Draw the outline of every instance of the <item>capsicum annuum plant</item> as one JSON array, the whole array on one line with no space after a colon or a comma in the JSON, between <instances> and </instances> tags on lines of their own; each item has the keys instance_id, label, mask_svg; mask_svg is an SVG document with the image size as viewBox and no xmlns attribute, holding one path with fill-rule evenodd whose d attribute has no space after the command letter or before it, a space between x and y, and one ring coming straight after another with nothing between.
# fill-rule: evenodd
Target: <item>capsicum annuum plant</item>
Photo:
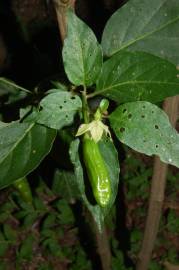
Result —
<instances>
[{"instance_id":1,"label":"capsicum annuum plant","mask_svg":"<svg viewBox=\"0 0 179 270\"><path fill-rule=\"evenodd\" d=\"M0 132L0 167L1 171L0 186L2 188L27 175L38 166L41 161L49 152L57 135L57 131L66 129L67 125L73 127L72 133L73 137L69 147L69 156L74 169L74 181L79 191L82 200L92 214L99 227L103 224L104 219L116 199L119 177L119 168L118 153L111 137L115 137L122 143L146 155L158 155L163 162L179 167L179 136L177 132L171 125L165 112L157 105L167 97L179 94L179 80L178 69L179 57L178 51L179 27L179 4L177 0L172 0L169 4L162 0L142 1L130 0L109 19L103 33L101 45L97 40L92 30L69 9L67 16L67 33L62 52L64 68L71 87L67 87L59 83L55 89L51 89L40 102L39 107L29 113L28 108L21 110L21 120L9 124L1 123ZM91 202L85 192L86 176L91 184L95 202ZM97 97L101 100L93 111L90 106L90 101ZM108 107L113 100L112 112Z\"/></svg>"}]
</instances>

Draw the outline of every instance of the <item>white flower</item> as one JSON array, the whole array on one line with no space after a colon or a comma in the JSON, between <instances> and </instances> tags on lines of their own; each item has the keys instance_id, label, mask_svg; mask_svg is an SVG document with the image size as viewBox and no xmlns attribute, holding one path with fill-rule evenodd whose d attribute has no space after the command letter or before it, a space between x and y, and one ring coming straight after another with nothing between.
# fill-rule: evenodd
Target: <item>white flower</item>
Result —
<instances>
[{"instance_id":1,"label":"white flower","mask_svg":"<svg viewBox=\"0 0 179 270\"><path fill-rule=\"evenodd\" d=\"M98 142L102 137L103 133L104 133L110 137L111 139L111 135L109 129L107 125L103 124L103 122L99 120L93 120L92 122L88 124L84 124L80 125L80 126L77 132L76 136L79 136L87 132L89 132L91 136L92 139L96 142Z\"/></svg>"}]
</instances>

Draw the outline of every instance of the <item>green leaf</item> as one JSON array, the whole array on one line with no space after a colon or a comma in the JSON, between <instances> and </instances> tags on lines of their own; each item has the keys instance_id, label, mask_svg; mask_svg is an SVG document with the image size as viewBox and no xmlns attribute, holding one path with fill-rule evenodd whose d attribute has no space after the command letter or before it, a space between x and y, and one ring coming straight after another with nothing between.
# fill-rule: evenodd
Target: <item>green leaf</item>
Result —
<instances>
[{"instance_id":1,"label":"green leaf","mask_svg":"<svg viewBox=\"0 0 179 270\"><path fill-rule=\"evenodd\" d=\"M159 108L151 103L147 102L138 101L124 104L118 107L110 116L110 121L111 125L114 130L116 135L120 141L137 151L149 155L155 155L159 156L162 161L179 167L179 136L175 129L171 125L167 116L164 111Z\"/></svg>"},{"instance_id":2,"label":"green leaf","mask_svg":"<svg viewBox=\"0 0 179 270\"><path fill-rule=\"evenodd\" d=\"M163 270L163 268L158 262L154 261L150 261L149 268L149 270Z\"/></svg>"},{"instance_id":3,"label":"green leaf","mask_svg":"<svg viewBox=\"0 0 179 270\"><path fill-rule=\"evenodd\" d=\"M108 213L115 201L117 194L118 190L118 186L120 169L119 165L118 154L113 143L109 140L103 141L102 139L99 143L99 146L101 154L106 164L109 174L111 182L111 196L110 201L108 207L103 209L104 215L108 214Z\"/></svg>"},{"instance_id":4,"label":"green leaf","mask_svg":"<svg viewBox=\"0 0 179 270\"><path fill-rule=\"evenodd\" d=\"M54 90L59 91L59 90L62 91L67 91L68 90L66 85L65 85L62 83L58 81L51 81L52 85L56 88L51 90L54 91L52 90L56 91ZM51 91L50 89L48 92Z\"/></svg>"},{"instance_id":5,"label":"green leaf","mask_svg":"<svg viewBox=\"0 0 179 270\"><path fill-rule=\"evenodd\" d=\"M131 232L130 239L131 244L131 248L130 252L133 254L137 254L140 250L140 246L142 241L143 233L138 228L134 228Z\"/></svg>"},{"instance_id":6,"label":"green leaf","mask_svg":"<svg viewBox=\"0 0 179 270\"><path fill-rule=\"evenodd\" d=\"M67 29L67 37L64 42L63 53L63 59L65 71L70 81L77 86L80 85L90 86L90 85L94 84L101 70L102 62L102 53L100 45L99 45L95 36L91 29L82 21L69 9L67 17L68 24Z\"/></svg>"},{"instance_id":7,"label":"green leaf","mask_svg":"<svg viewBox=\"0 0 179 270\"><path fill-rule=\"evenodd\" d=\"M115 200L117 193L119 177L119 164L118 159L117 152L112 142L108 141L101 141L99 144L100 150L103 157L106 163L106 165L108 169L111 181L112 196L111 197L108 207L104 208L102 208L98 205L92 205L88 200L85 193L85 185L83 171L80 159L78 149L79 151L79 140L77 139L71 143L70 150L70 157L73 164L76 177L76 183L78 187L81 198L86 206L93 216L95 220L100 231L102 230L104 219L105 217L109 212Z\"/></svg>"},{"instance_id":8,"label":"green leaf","mask_svg":"<svg viewBox=\"0 0 179 270\"><path fill-rule=\"evenodd\" d=\"M25 88L18 85L14 82L6 78L2 77L0 77L0 87L2 90L6 90L13 93L15 90L18 91L23 91L23 92L31 94L31 91L30 91Z\"/></svg>"},{"instance_id":9,"label":"green leaf","mask_svg":"<svg viewBox=\"0 0 179 270\"><path fill-rule=\"evenodd\" d=\"M0 97L6 95L9 97L5 103L6 104L10 104L17 101L22 99L26 97L28 93L30 94L32 93L28 90L18 85L12 81L8 79L1 77L0 78Z\"/></svg>"},{"instance_id":10,"label":"green leaf","mask_svg":"<svg viewBox=\"0 0 179 270\"><path fill-rule=\"evenodd\" d=\"M37 124L22 123L14 122L5 127L0 129L0 182L0 188L7 186L16 180L28 174L37 167L42 160L49 152L52 146L56 133L54 130L45 127Z\"/></svg>"},{"instance_id":11,"label":"green leaf","mask_svg":"<svg viewBox=\"0 0 179 270\"><path fill-rule=\"evenodd\" d=\"M74 173L69 171L63 171L65 170L59 171L58 169L55 173L53 182L52 189L54 193L59 195L66 199L67 201L72 202L74 201L74 199L79 197L79 193L76 186L76 178Z\"/></svg>"},{"instance_id":12,"label":"green leaf","mask_svg":"<svg viewBox=\"0 0 179 270\"><path fill-rule=\"evenodd\" d=\"M67 224L65 225L69 224L67 225L73 224L75 220L74 217L72 210L69 205L67 201L65 199L61 199L61 200L56 201L54 205L58 210L59 212L58 217L60 221L61 224Z\"/></svg>"},{"instance_id":13,"label":"green leaf","mask_svg":"<svg viewBox=\"0 0 179 270\"><path fill-rule=\"evenodd\" d=\"M81 100L77 95L73 95L68 92L61 91L53 93L52 93L48 95L44 98L41 100L40 105L42 108L37 118L37 122L51 128L58 129L60 129L65 126L70 125L73 121L74 116L79 109L81 108L82 104L81 105Z\"/></svg>"},{"instance_id":14,"label":"green leaf","mask_svg":"<svg viewBox=\"0 0 179 270\"><path fill-rule=\"evenodd\" d=\"M50 251L50 255L51 254L56 257L62 258L64 257L62 248L59 244L57 240L58 239L47 238L47 239L43 241L43 246L47 249L48 255Z\"/></svg>"},{"instance_id":15,"label":"green leaf","mask_svg":"<svg viewBox=\"0 0 179 270\"><path fill-rule=\"evenodd\" d=\"M22 122L28 123L32 123L36 122L36 120L38 116L38 114L39 112L37 108L30 105L31 106L24 107L26 108L21 108L19 112L20 120Z\"/></svg>"},{"instance_id":16,"label":"green leaf","mask_svg":"<svg viewBox=\"0 0 179 270\"><path fill-rule=\"evenodd\" d=\"M30 211L32 212L28 211L30 212L23 218L23 228L28 228L33 226L33 223L34 225L36 221L39 217L39 213L34 211Z\"/></svg>"},{"instance_id":17,"label":"green leaf","mask_svg":"<svg viewBox=\"0 0 179 270\"><path fill-rule=\"evenodd\" d=\"M173 0L168 1L164 0L130 0L121 8L114 13L107 23L106 27L105 27L102 39L102 45L104 52L104 54L110 56L122 50L143 51L149 52L158 56L163 57L177 64L179 63L178 45L179 35L179 0Z\"/></svg>"},{"instance_id":18,"label":"green leaf","mask_svg":"<svg viewBox=\"0 0 179 270\"><path fill-rule=\"evenodd\" d=\"M73 141L72 140L69 151L71 161L74 166L74 170L76 178L76 184L78 188L82 200L86 206L93 216L94 219L100 231L102 230L104 219L104 217L100 207L97 205L95 206L91 205L86 196L85 191L85 187L83 173L82 165L81 165L79 153L79 145L80 141L77 139Z\"/></svg>"},{"instance_id":19,"label":"green leaf","mask_svg":"<svg viewBox=\"0 0 179 270\"><path fill-rule=\"evenodd\" d=\"M43 222L42 228L44 228L41 230L45 231L44 230L52 227L52 229L55 223L56 225L56 214L52 213L53 214L49 213L45 218Z\"/></svg>"},{"instance_id":20,"label":"green leaf","mask_svg":"<svg viewBox=\"0 0 179 270\"><path fill-rule=\"evenodd\" d=\"M174 210L170 210L167 217L167 229L174 234L177 234L178 236L179 230L179 225L178 227L179 221L179 217L177 216L175 211Z\"/></svg>"},{"instance_id":21,"label":"green leaf","mask_svg":"<svg viewBox=\"0 0 179 270\"><path fill-rule=\"evenodd\" d=\"M126 102L131 101L144 100L153 102L157 102L162 100L167 97L175 95L179 93L179 80L176 68L173 64L165 60L147 53L139 52L122 52L115 55L105 62L103 66L102 71L97 82L97 87L96 92L91 95L95 96L97 94L103 95L114 100L118 102Z\"/></svg>"},{"instance_id":22,"label":"green leaf","mask_svg":"<svg viewBox=\"0 0 179 270\"><path fill-rule=\"evenodd\" d=\"M3 226L4 234L7 240L14 241L14 243L17 239L17 231L13 229L10 225L5 223L4 225L3 223Z\"/></svg>"},{"instance_id":23,"label":"green leaf","mask_svg":"<svg viewBox=\"0 0 179 270\"><path fill-rule=\"evenodd\" d=\"M3 257L5 254L9 246L9 241L6 240L1 230L0 233L0 257Z\"/></svg>"},{"instance_id":24,"label":"green leaf","mask_svg":"<svg viewBox=\"0 0 179 270\"><path fill-rule=\"evenodd\" d=\"M35 243L35 239L33 235L30 235L26 237L23 241L19 251L19 257L27 260L32 260L33 252L33 247Z\"/></svg>"}]
</instances>

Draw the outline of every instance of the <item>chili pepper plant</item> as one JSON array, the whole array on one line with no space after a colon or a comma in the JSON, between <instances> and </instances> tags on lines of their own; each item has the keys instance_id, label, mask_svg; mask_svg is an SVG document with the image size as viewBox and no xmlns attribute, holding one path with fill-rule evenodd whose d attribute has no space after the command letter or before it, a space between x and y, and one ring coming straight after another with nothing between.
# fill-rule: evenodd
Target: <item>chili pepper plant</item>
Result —
<instances>
[{"instance_id":1,"label":"chili pepper plant","mask_svg":"<svg viewBox=\"0 0 179 270\"><path fill-rule=\"evenodd\" d=\"M130 0L112 15L105 27L100 44L92 31L70 8L67 13L67 35L64 41L62 53L64 68L68 83L56 82L52 88L47 91L38 104L34 103L20 109L19 119L10 123L0 122L0 185L1 189L13 184L19 189L24 199L33 202L26 176L36 169L45 157L50 152L55 141L66 139L69 145L69 158L73 168L69 171L63 171L62 176L69 178L69 185L75 198L80 199L92 214L100 230L103 226L105 217L109 212L116 199L120 174L120 166L119 162L121 154L114 143L116 139L134 150L147 155L158 155L163 162L179 167L179 136L176 130L172 127L166 114L160 107L161 102L167 97L179 94L179 0L164 1L160 0ZM1 85L11 91L12 86L21 99L28 96L36 97L38 91L29 91L4 78L0 78ZM63 157L64 153L59 151L59 155Z\"/></svg>"}]
</instances>

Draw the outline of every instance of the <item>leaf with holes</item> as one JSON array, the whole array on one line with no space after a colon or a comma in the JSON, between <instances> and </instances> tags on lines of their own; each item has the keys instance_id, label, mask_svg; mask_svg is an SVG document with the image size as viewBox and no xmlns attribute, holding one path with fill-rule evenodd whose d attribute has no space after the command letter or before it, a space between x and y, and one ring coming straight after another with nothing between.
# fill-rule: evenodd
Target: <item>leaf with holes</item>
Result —
<instances>
[{"instance_id":1,"label":"leaf with holes","mask_svg":"<svg viewBox=\"0 0 179 270\"><path fill-rule=\"evenodd\" d=\"M109 205L105 208L102 208L98 205L92 205L89 201L85 193L85 184L83 171L79 155L79 140L77 139L71 143L70 150L70 156L73 166L74 164L74 169L76 177L76 184L77 186L82 199L86 206L93 216L98 226L99 230L102 230L102 228L105 216L108 214L114 202L117 195L119 176L119 165L117 152L115 148L113 143L110 141L102 141L99 143L99 147L104 160L105 160L107 168L108 169L111 181L111 185L112 193Z\"/></svg>"},{"instance_id":2,"label":"leaf with holes","mask_svg":"<svg viewBox=\"0 0 179 270\"><path fill-rule=\"evenodd\" d=\"M173 64L165 60L147 53L141 52L123 52L115 55L105 62L103 66L102 71L97 82L97 87L96 91L92 95L94 96L98 94L103 95L114 100L118 102L126 102L131 101L144 100L153 102L157 102L162 100L169 96L173 96L179 93L179 80L176 68Z\"/></svg>"},{"instance_id":3,"label":"leaf with holes","mask_svg":"<svg viewBox=\"0 0 179 270\"><path fill-rule=\"evenodd\" d=\"M37 124L31 123L21 123L15 122L0 128L0 188L7 186L16 180L28 174L38 166L43 159L49 152L51 148L56 135L56 131Z\"/></svg>"},{"instance_id":4,"label":"leaf with holes","mask_svg":"<svg viewBox=\"0 0 179 270\"><path fill-rule=\"evenodd\" d=\"M155 155L159 156L162 161L179 167L179 136L175 129L171 125L167 116L164 111L159 108L151 103L139 101L135 102L127 103L118 107L110 116L110 122L113 129L116 135L120 141L137 151L149 155Z\"/></svg>"},{"instance_id":5,"label":"leaf with holes","mask_svg":"<svg viewBox=\"0 0 179 270\"><path fill-rule=\"evenodd\" d=\"M70 125L73 121L74 116L79 109L81 108L82 104L81 105L81 100L77 95L73 95L69 92L59 91L60 92L55 92L48 95L44 98L41 100L40 105L42 108L37 118L37 122L46 126L56 129L60 129L65 126Z\"/></svg>"},{"instance_id":6,"label":"leaf with holes","mask_svg":"<svg viewBox=\"0 0 179 270\"><path fill-rule=\"evenodd\" d=\"M101 70L102 64L102 51L100 45L99 45L95 36L91 29L82 21L70 10L69 10L67 18L68 23L67 30L67 36L64 42L63 53L63 59L65 71L70 81L77 86L81 85L88 86L94 84Z\"/></svg>"},{"instance_id":7,"label":"leaf with holes","mask_svg":"<svg viewBox=\"0 0 179 270\"><path fill-rule=\"evenodd\" d=\"M107 23L106 27L105 27L102 39L102 45L104 52L104 54L110 56L122 50L145 51L167 59L178 65L179 63L178 45L179 35L179 0L173 0L168 1L164 0L129 0L124 6L114 13Z\"/></svg>"}]
</instances>

